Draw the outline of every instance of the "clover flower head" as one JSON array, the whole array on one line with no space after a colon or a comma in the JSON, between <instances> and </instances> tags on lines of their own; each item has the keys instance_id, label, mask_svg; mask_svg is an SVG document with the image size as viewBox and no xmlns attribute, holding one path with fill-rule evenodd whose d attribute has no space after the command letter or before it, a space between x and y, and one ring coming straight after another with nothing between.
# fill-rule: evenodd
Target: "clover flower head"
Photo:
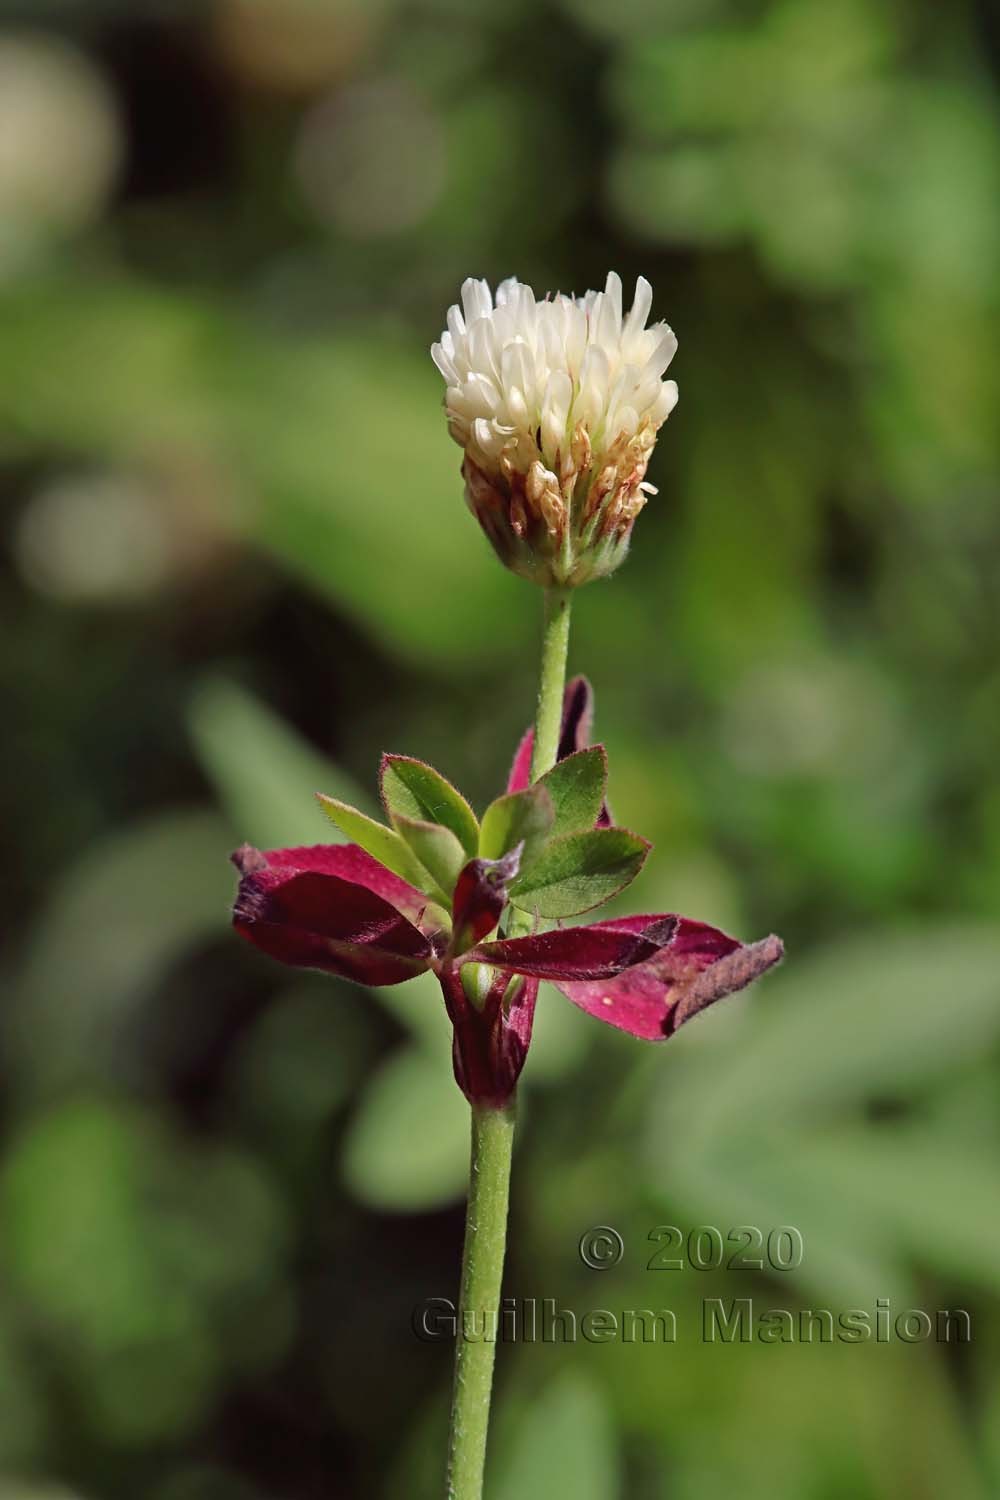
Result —
<instances>
[{"instance_id":1,"label":"clover flower head","mask_svg":"<svg viewBox=\"0 0 1000 1500\"><path fill-rule=\"evenodd\" d=\"M625 556L635 518L654 489L644 478L658 432L677 401L676 383L662 379L678 344L666 322L646 327L652 301L652 286L639 277L630 311L624 315L621 278L612 271L603 290L574 297L558 293L539 301L530 287L512 278L499 284L494 298L486 281L468 279L462 286L462 301L449 309L446 328L431 354L446 383L445 404L450 435L465 450L462 468L468 503L502 561L514 571L544 585L572 586L611 572Z\"/></svg>"}]
</instances>

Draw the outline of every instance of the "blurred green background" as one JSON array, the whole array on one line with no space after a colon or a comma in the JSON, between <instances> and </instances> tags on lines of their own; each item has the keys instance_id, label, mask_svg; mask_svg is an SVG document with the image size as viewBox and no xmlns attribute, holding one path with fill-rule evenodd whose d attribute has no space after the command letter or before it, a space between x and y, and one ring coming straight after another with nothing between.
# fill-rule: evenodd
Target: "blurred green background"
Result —
<instances>
[{"instance_id":1,"label":"blurred green background","mask_svg":"<svg viewBox=\"0 0 1000 1500\"><path fill-rule=\"evenodd\" d=\"M457 1288L466 1113L450 1075L447 1023L431 981L374 994L272 965L229 934L230 847L327 838L314 789L370 802L382 747L427 757L483 804L497 790L533 700L539 598L497 566L466 510L428 349L466 274L577 290L643 272L679 338L680 401L649 475L658 484L623 572L579 597L571 664L593 678L617 816L658 845L628 904L711 920L747 938L781 931L791 955L783 971L657 1049L608 1033L547 990L524 1082L507 1291L576 1308L673 1307L681 1328L676 1346L529 1345L502 1350L489 1500L766 1500L981 1499L1000 1492L1000 976L999 23L985 0L932 7L915 0L564 0L544 6L476 0L6 0L0 7L0 493L3 501L4 995L0 1018L0 1500L318 1500L439 1496L451 1349L413 1338L413 1306ZM753 1296L756 1306L969 1308L971 1345L706 1346L696 1337L701 1298ZM796 1225L805 1247L797 1272L647 1272L651 1229ZM603 1275L579 1263L578 1236L595 1223L619 1228L626 1256Z\"/></svg>"}]
</instances>

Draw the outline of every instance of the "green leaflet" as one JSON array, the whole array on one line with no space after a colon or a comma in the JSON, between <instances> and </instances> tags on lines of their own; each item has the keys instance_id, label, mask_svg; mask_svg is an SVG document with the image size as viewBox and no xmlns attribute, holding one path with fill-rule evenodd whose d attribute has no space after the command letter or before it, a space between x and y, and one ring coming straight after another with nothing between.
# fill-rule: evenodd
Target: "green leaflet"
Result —
<instances>
[{"instance_id":1,"label":"green leaflet","mask_svg":"<svg viewBox=\"0 0 1000 1500\"><path fill-rule=\"evenodd\" d=\"M450 908L450 897L459 874L466 861L466 853L458 839L450 829L440 824L394 815L394 822L399 833L446 897L446 905Z\"/></svg>"},{"instance_id":2,"label":"green leaflet","mask_svg":"<svg viewBox=\"0 0 1000 1500\"><path fill-rule=\"evenodd\" d=\"M428 873L399 833L345 803L323 794L317 794L323 812L352 842L357 844L395 874L419 889L424 889L428 884Z\"/></svg>"},{"instance_id":3,"label":"green leaflet","mask_svg":"<svg viewBox=\"0 0 1000 1500\"><path fill-rule=\"evenodd\" d=\"M607 754L602 744L575 752L560 761L535 784L549 793L554 809L553 835L558 836L593 829L605 798L608 773Z\"/></svg>"},{"instance_id":4,"label":"green leaflet","mask_svg":"<svg viewBox=\"0 0 1000 1500\"><path fill-rule=\"evenodd\" d=\"M462 794L439 773L427 764L414 758L395 755L384 755L381 769L381 792L386 811L397 826L399 818L440 825L452 833L470 858L477 854L479 842L479 825L474 813Z\"/></svg>"},{"instance_id":5,"label":"green leaflet","mask_svg":"<svg viewBox=\"0 0 1000 1500\"><path fill-rule=\"evenodd\" d=\"M651 846L646 840L623 829L612 828L591 830L554 839L530 868L510 886L510 899L518 906L544 917L555 919L575 915L602 904L630 883L641 867Z\"/></svg>"},{"instance_id":6,"label":"green leaflet","mask_svg":"<svg viewBox=\"0 0 1000 1500\"><path fill-rule=\"evenodd\" d=\"M484 858L496 860L520 843L524 844L521 862L521 869L527 868L540 852L555 823L555 810L552 796L543 786L537 784L522 791L501 796L488 807L483 817L480 834L479 853Z\"/></svg>"}]
</instances>

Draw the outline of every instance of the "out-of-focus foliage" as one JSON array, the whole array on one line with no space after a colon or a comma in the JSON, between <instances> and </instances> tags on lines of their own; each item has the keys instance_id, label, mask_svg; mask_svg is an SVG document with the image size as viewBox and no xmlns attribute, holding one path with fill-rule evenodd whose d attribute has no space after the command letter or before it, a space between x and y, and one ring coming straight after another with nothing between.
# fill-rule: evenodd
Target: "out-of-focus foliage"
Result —
<instances>
[{"instance_id":1,"label":"out-of-focus foliage","mask_svg":"<svg viewBox=\"0 0 1000 1500\"><path fill-rule=\"evenodd\" d=\"M427 979L376 994L271 967L229 933L230 847L335 838L312 799L319 790L373 807L380 750L422 755L487 803L533 705L538 597L497 566L467 513L427 349L466 274L574 289L643 272L679 338L680 405L664 432L628 567L578 600L572 662L594 680L617 818L657 841L635 893L643 910L680 910L751 937L780 930L791 955L785 971L657 1049L608 1033L544 990L523 1093L507 1292L576 1309L673 1308L678 1342L503 1346L490 1500L564 1492L590 1500L884 1500L912 1493L984 1500L1000 1487L1000 1169L1000 611L995 581L1000 562L1000 34L988 6L866 0L563 0L548 8L486 0L203 0L137 8L118 0L0 2L0 450L4 551L2 669L6 726L0 1292L0 1500L287 1500L438 1495L451 1349L413 1336L413 1308L456 1291L467 1140L440 997ZM704 1297L752 1297L758 1307L968 1308L972 1344L707 1345L698 1335ZM797 1226L805 1253L794 1271L646 1271L657 1224ZM620 1229L625 1257L603 1276L579 1263L578 1237L596 1223Z\"/></svg>"}]
</instances>

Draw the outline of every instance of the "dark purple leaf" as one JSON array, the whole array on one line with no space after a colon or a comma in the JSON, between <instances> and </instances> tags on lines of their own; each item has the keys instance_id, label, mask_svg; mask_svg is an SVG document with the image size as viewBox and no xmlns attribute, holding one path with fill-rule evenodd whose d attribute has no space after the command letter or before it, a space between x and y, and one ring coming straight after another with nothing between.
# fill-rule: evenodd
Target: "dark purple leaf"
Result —
<instances>
[{"instance_id":1,"label":"dark purple leaf","mask_svg":"<svg viewBox=\"0 0 1000 1500\"><path fill-rule=\"evenodd\" d=\"M473 1004L466 995L459 969L449 964L441 970L439 977L449 1016L453 1024L453 1064L456 1080L470 1102L479 1107L502 1108L514 1092L530 1043L539 980L512 975L502 971L496 975L481 1006Z\"/></svg>"},{"instance_id":2,"label":"dark purple leaf","mask_svg":"<svg viewBox=\"0 0 1000 1500\"><path fill-rule=\"evenodd\" d=\"M498 860L477 858L468 862L461 871L455 886L453 901L454 951L460 952L475 943L495 928L507 902L507 886L519 871L523 845L519 845Z\"/></svg>"},{"instance_id":3,"label":"dark purple leaf","mask_svg":"<svg viewBox=\"0 0 1000 1500\"><path fill-rule=\"evenodd\" d=\"M428 904L426 895L392 872L357 844L349 844L303 846L262 851L245 844L230 857L241 874L268 871L267 884L274 884L287 875L306 871L337 876L374 892L416 922Z\"/></svg>"},{"instance_id":4,"label":"dark purple leaf","mask_svg":"<svg viewBox=\"0 0 1000 1500\"><path fill-rule=\"evenodd\" d=\"M234 908L234 925L241 935L271 956L291 965L320 969L365 985L395 984L425 969L432 952L429 940L389 897L393 895L412 909L426 904L425 898L354 845L309 847L262 852L245 845L232 857L242 875Z\"/></svg>"},{"instance_id":5,"label":"dark purple leaf","mask_svg":"<svg viewBox=\"0 0 1000 1500\"><path fill-rule=\"evenodd\" d=\"M668 916L635 919L646 924L642 927L618 925L612 922L557 929L520 938L508 939L480 945L463 956L465 961L489 964L547 980L578 981L603 979L616 975L629 966L648 960L672 938L677 925L677 918Z\"/></svg>"},{"instance_id":6,"label":"dark purple leaf","mask_svg":"<svg viewBox=\"0 0 1000 1500\"><path fill-rule=\"evenodd\" d=\"M530 768L533 749L534 735L533 729L529 728L522 737L517 747L505 791L509 794L524 791L530 784Z\"/></svg>"},{"instance_id":7,"label":"dark purple leaf","mask_svg":"<svg viewBox=\"0 0 1000 1500\"><path fill-rule=\"evenodd\" d=\"M674 933L652 958L625 969L615 977L603 981L555 982L562 993L586 1012L641 1039L663 1040L700 1010L720 998L748 985L781 959L784 947L775 936L747 946L708 925L677 917ZM620 931L637 931L655 918L637 917L606 924Z\"/></svg>"}]
</instances>

